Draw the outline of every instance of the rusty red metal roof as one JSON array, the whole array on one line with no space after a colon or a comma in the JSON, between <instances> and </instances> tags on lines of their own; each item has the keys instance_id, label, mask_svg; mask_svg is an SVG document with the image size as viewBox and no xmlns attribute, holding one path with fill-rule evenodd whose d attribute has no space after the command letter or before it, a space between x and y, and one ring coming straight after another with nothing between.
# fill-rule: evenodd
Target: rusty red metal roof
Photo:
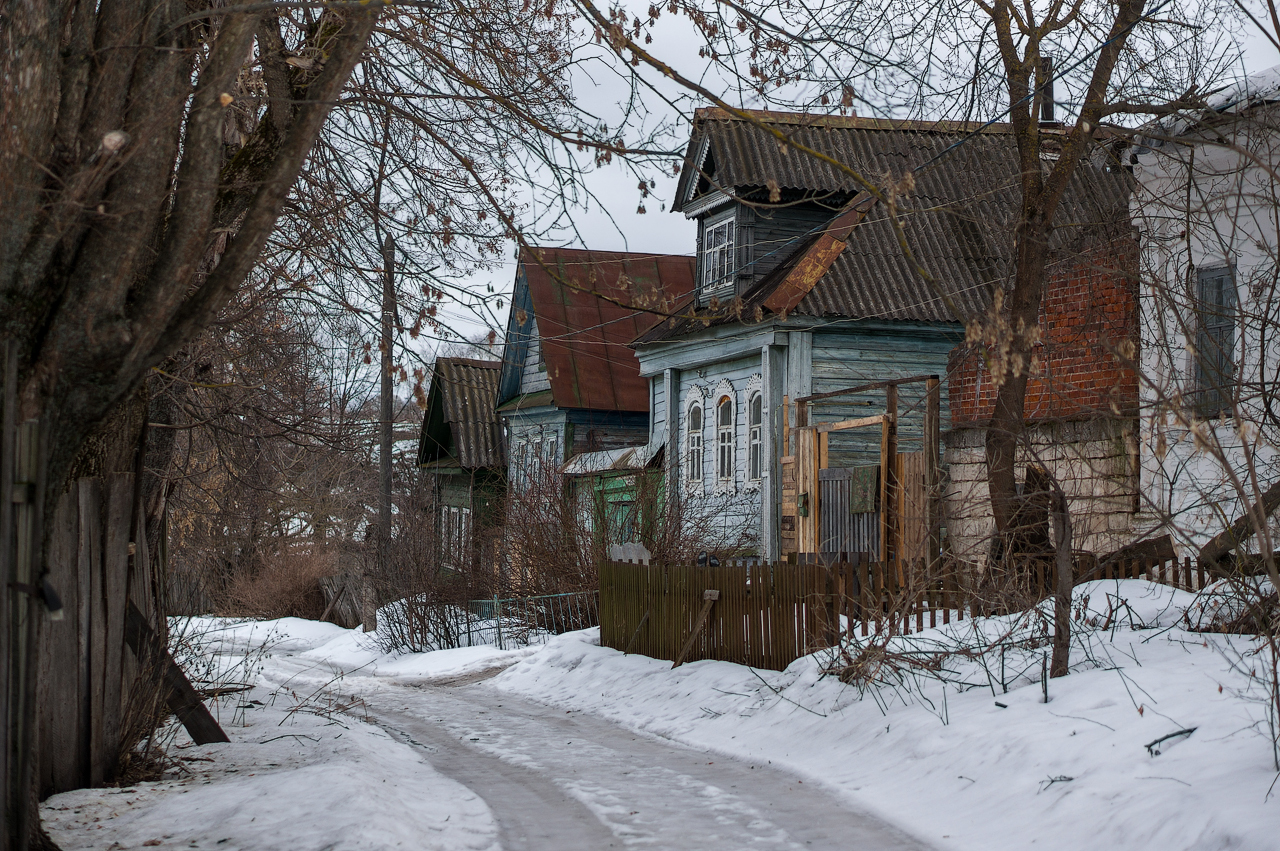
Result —
<instances>
[{"instance_id":1,"label":"rusty red metal roof","mask_svg":"<svg viewBox=\"0 0 1280 851\"><path fill-rule=\"evenodd\" d=\"M687 256L594 251L562 248L537 248L520 253L520 269L527 282L554 404L558 407L608 411L648 411L649 397L647 381L640 376L638 360L628 344L693 292L695 258Z\"/></svg>"}]
</instances>

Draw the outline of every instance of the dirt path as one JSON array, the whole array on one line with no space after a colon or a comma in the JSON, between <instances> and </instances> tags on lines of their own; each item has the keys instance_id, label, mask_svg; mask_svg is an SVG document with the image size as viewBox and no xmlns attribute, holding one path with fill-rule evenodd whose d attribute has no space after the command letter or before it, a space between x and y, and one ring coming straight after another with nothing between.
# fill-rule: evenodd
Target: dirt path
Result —
<instances>
[{"instance_id":1,"label":"dirt path","mask_svg":"<svg viewBox=\"0 0 1280 851\"><path fill-rule=\"evenodd\" d=\"M470 788L487 802L497 819L502 847L508 851L591 851L608 848L685 849L739 851L743 849L857 848L861 851L921 851L927 847L871 816L853 811L822 789L765 765L752 765L640 735L593 716L552 708L503 693L472 676L418 686L386 685L368 697L371 719L397 738L422 750L435 769Z\"/></svg>"}]
</instances>

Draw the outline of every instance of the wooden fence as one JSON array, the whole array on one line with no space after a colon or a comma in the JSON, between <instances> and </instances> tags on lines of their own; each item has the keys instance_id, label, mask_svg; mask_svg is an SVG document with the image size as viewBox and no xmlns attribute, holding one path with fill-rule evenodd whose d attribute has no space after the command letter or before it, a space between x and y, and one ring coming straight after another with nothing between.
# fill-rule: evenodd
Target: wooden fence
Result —
<instances>
[{"instance_id":1,"label":"wooden fence","mask_svg":"<svg viewBox=\"0 0 1280 851\"><path fill-rule=\"evenodd\" d=\"M651 566L634 563L608 562L600 569L600 624L602 645L655 658L676 660L692 637L693 642L684 655L684 661L713 659L736 662L767 669L782 670L793 660L824 645L822 636L829 628L821 619L821 606L809 605L816 590L826 588L828 571L820 565L763 564L704 567L685 565ZM693 628L707 602L703 597L708 589L720 592L698 632Z\"/></svg>"},{"instance_id":2,"label":"wooden fence","mask_svg":"<svg viewBox=\"0 0 1280 851\"><path fill-rule=\"evenodd\" d=\"M998 600L966 572L947 565L930 572L924 561L887 563L809 556L786 562L766 564L736 563L713 568L686 564L656 565L612 561L603 565L600 572L600 613L601 645L681 663L709 658L780 671L800 656L835 645L844 631L855 631L864 636L889 630L903 635L1018 604L1030 606L1054 593L1051 563L1033 563ZM1099 579L1144 578L1187 590L1202 589L1208 580L1203 567L1194 566L1192 560L1134 560L1099 564L1088 555L1077 559L1076 583Z\"/></svg>"},{"instance_id":3,"label":"wooden fence","mask_svg":"<svg viewBox=\"0 0 1280 851\"><path fill-rule=\"evenodd\" d=\"M164 553L148 553L143 493L133 473L120 472L78 480L46 510L46 445L40 421L17 421L15 351L11 343L4 347L0 440L0 787L5 825L0 833L0 851L21 851L29 846L33 800L55 793L112 781L130 744L146 732L164 706L177 714L197 741L227 740L167 651L162 577Z\"/></svg>"}]
</instances>

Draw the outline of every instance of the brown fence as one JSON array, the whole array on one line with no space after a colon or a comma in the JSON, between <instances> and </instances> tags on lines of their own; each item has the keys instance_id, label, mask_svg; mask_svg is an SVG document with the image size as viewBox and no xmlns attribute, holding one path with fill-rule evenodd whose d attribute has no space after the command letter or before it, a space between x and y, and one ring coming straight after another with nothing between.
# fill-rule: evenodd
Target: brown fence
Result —
<instances>
[{"instance_id":1,"label":"brown fence","mask_svg":"<svg viewBox=\"0 0 1280 851\"><path fill-rule=\"evenodd\" d=\"M829 626L822 618L821 598L814 598L815 589L825 589L828 573L821 565L738 565L703 567L685 565L653 566L608 561L600 570L600 613L602 645L661 659L675 660L693 637L683 661L714 659L737 662L761 668L781 670L801 655L824 646ZM693 629L707 603L703 596L708 589L720 592L696 634Z\"/></svg>"},{"instance_id":2,"label":"brown fence","mask_svg":"<svg viewBox=\"0 0 1280 851\"><path fill-rule=\"evenodd\" d=\"M887 631L905 634L931 628L981 613L1008 609L1011 600L1030 605L1053 594L1052 564L1031 563L1019 579L1019 589L999 600L970 575L945 564L930 572L923 561L880 563L867 560L828 560L810 556L793 562L762 564L737 563L718 567L607 562L600 570L600 611L601 645L680 663L710 658L780 671L800 656L835 645L844 629L865 635ZM1097 579L1143 578L1188 590L1203 588L1207 580L1203 567L1195 568L1191 560L1136 560L1099 564L1090 555L1077 559L1076 583Z\"/></svg>"}]
</instances>

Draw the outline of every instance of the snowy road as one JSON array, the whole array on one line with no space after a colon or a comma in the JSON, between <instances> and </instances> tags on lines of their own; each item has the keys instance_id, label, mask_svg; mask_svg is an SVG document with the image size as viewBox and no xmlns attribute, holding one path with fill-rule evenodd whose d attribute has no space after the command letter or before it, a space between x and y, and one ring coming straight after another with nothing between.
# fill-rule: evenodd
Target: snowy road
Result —
<instances>
[{"instance_id":1,"label":"snowy road","mask_svg":"<svg viewBox=\"0 0 1280 851\"><path fill-rule=\"evenodd\" d=\"M370 718L398 739L421 750L434 768L484 798L497 820L502 848L508 851L590 851L609 848L696 849L700 851L853 847L870 851L913 851L926 847L871 816L851 810L822 789L766 765L752 765L640 735L596 717L549 707L496 690L475 675L418 686L386 685L367 695Z\"/></svg>"}]
</instances>

